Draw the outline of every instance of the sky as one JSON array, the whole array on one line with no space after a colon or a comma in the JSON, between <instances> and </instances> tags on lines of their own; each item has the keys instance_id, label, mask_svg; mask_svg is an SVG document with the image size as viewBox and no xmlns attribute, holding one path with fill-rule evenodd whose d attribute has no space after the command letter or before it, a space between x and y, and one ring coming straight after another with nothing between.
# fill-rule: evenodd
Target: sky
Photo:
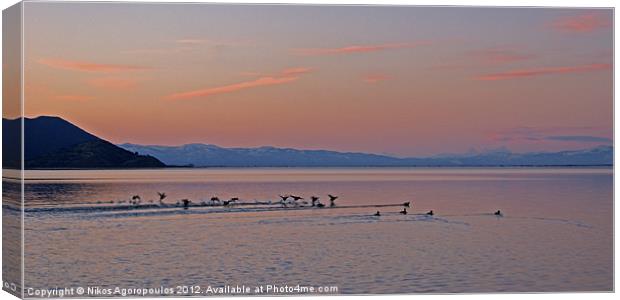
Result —
<instances>
[{"instance_id":1,"label":"sky","mask_svg":"<svg viewBox=\"0 0 620 300\"><path fill-rule=\"evenodd\" d=\"M228 147L268 146L378 153L399 156L421 156L505 148L518 152L573 150L612 144L613 118L613 65L612 9L436 7L323 6L101 3L27 3L24 10L24 99L26 116L57 115L110 142L161 145L205 143Z\"/></svg>"}]
</instances>

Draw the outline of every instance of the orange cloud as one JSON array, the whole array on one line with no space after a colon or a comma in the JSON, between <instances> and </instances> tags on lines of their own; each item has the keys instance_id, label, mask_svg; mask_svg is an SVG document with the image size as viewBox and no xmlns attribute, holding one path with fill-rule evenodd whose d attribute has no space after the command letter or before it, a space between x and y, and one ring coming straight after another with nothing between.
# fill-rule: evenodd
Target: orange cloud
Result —
<instances>
[{"instance_id":1,"label":"orange cloud","mask_svg":"<svg viewBox=\"0 0 620 300\"><path fill-rule=\"evenodd\" d=\"M384 74L368 74L362 77L363 81L369 84L373 84L390 79L391 79L391 77Z\"/></svg>"},{"instance_id":2,"label":"orange cloud","mask_svg":"<svg viewBox=\"0 0 620 300\"><path fill-rule=\"evenodd\" d=\"M86 101L94 99L95 98L91 96L79 95L61 95L54 97L58 100L69 101Z\"/></svg>"},{"instance_id":3,"label":"orange cloud","mask_svg":"<svg viewBox=\"0 0 620 300\"><path fill-rule=\"evenodd\" d=\"M489 81L528 77L556 74L579 73L608 69L612 66L609 64L590 64L588 65L575 66L565 67L552 67L532 69L516 70L507 72L490 74L484 75L477 77L478 80L485 80Z\"/></svg>"},{"instance_id":4,"label":"orange cloud","mask_svg":"<svg viewBox=\"0 0 620 300\"><path fill-rule=\"evenodd\" d=\"M309 68L299 67L297 68L290 68L282 70L278 75L272 76L263 76L254 80L237 83L218 87L214 87L191 91L172 94L166 97L168 99L174 100L195 98L200 97L204 98L216 95L234 92L247 89L265 86L280 85L296 81L299 79L299 75L307 73L312 70Z\"/></svg>"},{"instance_id":5,"label":"orange cloud","mask_svg":"<svg viewBox=\"0 0 620 300\"><path fill-rule=\"evenodd\" d=\"M149 69L150 68L144 67L131 65L109 64L102 64L89 62L79 61L71 61L59 59L40 59L36 62L54 68L68 70L86 72L92 72L107 73L127 71L133 71Z\"/></svg>"},{"instance_id":6,"label":"orange cloud","mask_svg":"<svg viewBox=\"0 0 620 300\"><path fill-rule=\"evenodd\" d=\"M311 72L313 70L312 68L302 67L297 67L293 68L289 68L285 69L274 75L273 74L271 75L267 73L253 72L252 71L240 72L239 74L243 76L248 76L257 77L255 76L269 77L269 76L273 77L292 76L299 75Z\"/></svg>"},{"instance_id":7,"label":"orange cloud","mask_svg":"<svg viewBox=\"0 0 620 300\"><path fill-rule=\"evenodd\" d=\"M389 44L369 45L356 45L338 48L316 48L294 49L294 53L298 55L305 56L335 55L345 54L362 53L366 53L375 52L393 49L412 48L425 45L429 45L431 43L426 41L414 43L393 43Z\"/></svg>"},{"instance_id":8,"label":"orange cloud","mask_svg":"<svg viewBox=\"0 0 620 300\"><path fill-rule=\"evenodd\" d=\"M111 90L127 90L135 88L138 84L138 79L122 78L116 78L108 77L106 78L94 78L87 81L88 84L94 87Z\"/></svg>"},{"instance_id":9,"label":"orange cloud","mask_svg":"<svg viewBox=\"0 0 620 300\"><path fill-rule=\"evenodd\" d=\"M297 67L295 68L291 68L285 69L280 73L284 76L292 76L299 75L311 72L312 70L312 68L301 67Z\"/></svg>"},{"instance_id":10,"label":"orange cloud","mask_svg":"<svg viewBox=\"0 0 620 300\"><path fill-rule=\"evenodd\" d=\"M587 13L583 14L559 18L552 22L551 26L557 30L567 32L580 33L591 32L596 30L605 28L610 27L611 21L601 14L597 13Z\"/></svg>"}]
</instances>

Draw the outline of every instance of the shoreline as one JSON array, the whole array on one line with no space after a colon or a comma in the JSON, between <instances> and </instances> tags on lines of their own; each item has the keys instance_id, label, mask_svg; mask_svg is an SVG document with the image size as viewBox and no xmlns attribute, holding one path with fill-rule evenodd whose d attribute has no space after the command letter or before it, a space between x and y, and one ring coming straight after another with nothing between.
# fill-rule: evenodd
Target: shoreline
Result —
<instances>
[{"instance_id":1,"label":"shoreline","mask_svg":"<svg viewBox=\"0 0 620 300\"><path fill-rule=\"evenodd\" d=\"M534 169L539 168L613 168L614 164L603 164L601 165L427 165L405 166L208 166L194 167L172 166L157 168L46 168L24 169L22 171L75 171L86 170L90 171L107 170L117 170L121 171L130 170L134 171L147 170L176 170L180 169L184 170L225 169L310 169L469 169L486 169L484 168L495 169L526 168L530 168ZM21 171L23 169L3 168L3 171ZM2 178L8 178L4 176Z\"/></svg>"}]
</instances>

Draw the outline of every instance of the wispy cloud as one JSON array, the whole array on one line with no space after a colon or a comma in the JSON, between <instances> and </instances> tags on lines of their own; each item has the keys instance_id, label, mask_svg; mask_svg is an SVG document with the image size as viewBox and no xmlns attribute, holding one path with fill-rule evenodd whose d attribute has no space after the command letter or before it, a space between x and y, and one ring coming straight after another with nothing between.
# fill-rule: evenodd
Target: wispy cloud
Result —
<instances>
[{"instance_id":1,"label":"wispy cloud","mask_svg":"<svg viewBox=\"0 0 620 300\"><path fill-rule=\"evenodd\" d=\"M612 22L604 14L598 13L592 12L594 13L585 13L577 15L562 17L555 20L550 24L555 29L559 31L577 33L585 33L593 31L610 27Z\"/></svg>"},{"instance_id":2,"label":"wispy cloud","mask_svg":"<svg viewBox=\"0 0 620 300\"><path fill-rule=\"evenodd\" d=\"M362 80L367 83L370 84L374 84L387 80L391 79L391 77L385 74L376 73L374 74L367 74L362 76Z\"/></svg>"},{"instance_id":3,"label":"wispy cloud","mask_svg":"<svg viewBox=\"0 0 620 300\"><path fill-rule=\"evenodd\" d=\"M612 139L603 137L596 136L580 135L566 135L564 136L549 136L544 139L548 139L547 140L576 142L597 143L612 143L613 141Z\"/></svg>"},{"instance_id":4,"label":"wispy cloud","mask_svg":"<svg viewBox=\"0 0 620 300\"><path fill-rule=\"evenodd\" d=\"M128 71L136 71L149 69L151 68L140 66L131 65L115 64L105 64L82 61L75 61L59 59L40 59L36 62L54 68L68 70L83 72L108 73Z\"/></svg>"},{"instance_id":5,"label":"wispy cloud","mask_svg":"<svg viewBox=\"0 0 620 300\"><path fill-rule=\"evenodd\" d=\"M481 80L490 81L511 79L547 75L557 74L580 73L609 69L611 68L611 64L589 64L587 65L561 67L550 67L527 69L516 70L498 73L487 74L476 77L476 79Z\"/></svg>"},{"instance_id":6,"label":"wispy cloud","mask_svg":"<svg viewBox=\"0 0 620 300\"><path fill-rule=\"evenodd\" d=\"M309 72L313 69L300 66L295 68L284 69L275 75L265 75L254 80L241 82L227 85L196 90L168 95L166 98L172 100L176 100L196 98L205 98L216 95L230 93L242 90L266 86L280 85L293 82L298 80L300 76Z\"/></svg>"},{"instance_id":7,"label":"wispy cloud","mask_svg":"<svg viewBox=\"0 0 620 300\"><path fill-rule=\"evenodd\" d=\"M524 51L520 46L508 45L501 46L494 46L466 51L456 56L450 57L445 57L438 60L439 61L428 69L449 70L458 70L473 69L481 67L487 67L513 63L531 60L538 58L538 55Z\"/></svg>"},{"instance_id":8,"label":"wispy cloud","mask_svg":"<svg viewBox=\"0 0 620 300\"><path fill-rule=\"evenodd\" d=\"M238 73L242 76L253 77L273 77L292 76L304 74L313 71L313 69L312 68L304 67L295 67L293 68L289 68L281 70L280 72L276 74L264 73L252 71L246 71Z\"/></svg>"},{"instance_id":9,"label":"wispy cloud","mask_svg":"<svg viewBox=\"0 0 620 300\"><path fill-rule=\"evenodd\" d=\"M302 67L296 67L294 68L288 68L281 71L281 75L286 77L291 76L295 76L308 73L312 71L312 68Z\"/></svg>"},{"instance_id":10,"label":"wispy cloud","mask_svg":"<svg viewBox=\"0 0 620 300\"><path fill-rule=\"evenodd\" d=\"M206 98L207 97L220 94L229 93L241 90L263 86L277 85L292 82L297 80L297 77L283 77L279 78L271 77L262 77L255 80L222 86L203 89L180 93L173 94L168 97L170 99L186 99L200 97Z\"/></svg>"},{"instance_id":11,"label":"wispy cloud","mask_svg":"<svg viewBox=\"0 0 620 300\"><path fill-rule=\"evenodd\" d=\"M358 53L365 53L376 52L394 49L413 48L428 45L432 44L428 41L419 41L421 42L401 43L378 44L372 45L354 45L337 48L310 48L294 49L293 53L297 55L306 56L337 55L351 54Z\"/></svg>"}]
</instances>

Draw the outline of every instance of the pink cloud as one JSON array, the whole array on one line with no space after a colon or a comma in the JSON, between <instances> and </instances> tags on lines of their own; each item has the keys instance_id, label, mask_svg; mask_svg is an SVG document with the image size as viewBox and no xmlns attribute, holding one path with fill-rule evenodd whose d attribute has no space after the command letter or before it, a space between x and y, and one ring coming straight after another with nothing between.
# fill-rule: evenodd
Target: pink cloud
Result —
<instances>
[{"instance_id":1,"label":"pink cloud","mask_svg":"<svg viewBox=\"0 0 620 300\"><path fill-rule=\"evenodd\" d=\"M312 68L301 67L297 67L295 68L290 68L282 70L281 74L284 76L294 76L303 74L308 73L312 71Z\"/></svg>"},{"instance_id":2,"label":"pink cloud","mask_svg":"<svg viewBox=\"0 0 620 300\"><path fill-rule=\"evenodd\" d=\"M608 69L612 66L609 64L590 64L586 65L563 67L552 67L529 69L517 70L499 73L489 74L479 76L475 79L489 81L511 79L516 78L531 77L545 75L557 74L580 73Z\"/></svg>"},{"instance_id":3,"label":"pink cloud","mask_svg":"<svg viewBox=\"0 0 620 300\"><path fill-rule=\"evenodd\" d=\"M354 45L345 47L337 48L314 48L294 49L294 53L298 55L305 56L335 55L345 54L377 52L382 51L394 49L413 48L426 45L430 45L430 42L426 41L420 41L422 42L410 43L393 43L389 44L367 45Z\"/></svg>"},{"instance_id":4,"label":"pink cloud","mask_svg":"<svg viewBox=\"0 0 620 300\"><path fill-rule=\"evenodd\" d=\"M227 85L196 90L172 94L166 97L168 99L175 100L195 98L200 97L204 98L216 95L235 92L237 91L266 86L280 85L293 82L298 80L300 75L310 72L310 68L299 67L297 68L290 68L282 70L278 75L272 76L263 76L253 80Z\"/></svg>"},{"instance_id":5,"label":"pink cloud","mask_svg":"<svg viewBox=\"0 0 620 300\"><path fill-rule=\"evenodd\" d=\"M129 90L135 88L138 84L139 80L135 79L125 78L118 78L108 77L106 78L94 78L87 81L88 84L94 87L111 90Z\"/></svg>"},{"instance_id":6,"label":"pink cloud","mask_svg":"<svg viewBox=\"0 0 620 300\"><path fill-rule=\"evenodd\" d=\"M607 28L611 26L611 21L603 15L599 13L586 13L578 15L563 17L559 18L552 22L551 25L554 29L565 32L582 33L591 32L600 29Z\"/></svg>"},{"instance_id":7,"label":"pink cloud","mask_svg":"<svg viewBox=\"0 0 620 300\"><path fill-rule=\"evenodd\" d=\"M436 64L429 69L450 69L454 70L474 68L482 66L488 66L506 64L529 60L537 58L538 56L534 54L524 52L517 47L508 45L509 46L500 46L485 48L464 52L461 56L450 58L446 57L442 59Z\"/></svg>"},{"instance_id":8,"label":"pink cloud","mask_svg":"<svg viewBox=\"0 0 620 300\"><path fill-rule=\"evenodd\" d=\"M312 68L302 67L293 67L295 68L290 68L284 69L274 75L275 74L271 74L258 72L256 72L249 71L243 72L238 73L243 76L254 77L269 77L269 76L273 77L292 76L304 74L313 71L313 69Z\"/></svg>"},{"instance_id":9,"label":"pink cloud","mask_svg":"<svg viewBox=\"0 0 620 300\"><path fill-rule=\"evenodd\" d=\"M220 94L229 93L241 90L246 89L263 86L277 85L291 82L296 81L299 77L284 77L280 78L268 77L262 77L255 80L217 87L210 88L180 93L173 94L167 97L170 99L185 99L199 97L207 97Z\"/></svg>"},{"instance_id":10,"label":"pink cloud","mask_svg":"<svg viewBox=\"0 0 620 300\"><path fill-rule=\"evenodd\" d=\"M369 84L374 84L387 80L391 79L391 77L387 75L383 74L366 74L368 75L364 75L362 79L363 81Z\"/></svg>"},{"instance_id":11,"label":"pink cloud","mask_svg":"<svg viewBox=\"0 0 620 300\"><path fill-rule=\"evenodd\" d=\"M58 59L40 59L36 62L54 68L68 70L86 72L91 72L108 73L128 71L133 71L149 69L150 68L139 66L130 65L112 64L103 64L81 61L73 61Z\"/></svg>"}]
</instances>

